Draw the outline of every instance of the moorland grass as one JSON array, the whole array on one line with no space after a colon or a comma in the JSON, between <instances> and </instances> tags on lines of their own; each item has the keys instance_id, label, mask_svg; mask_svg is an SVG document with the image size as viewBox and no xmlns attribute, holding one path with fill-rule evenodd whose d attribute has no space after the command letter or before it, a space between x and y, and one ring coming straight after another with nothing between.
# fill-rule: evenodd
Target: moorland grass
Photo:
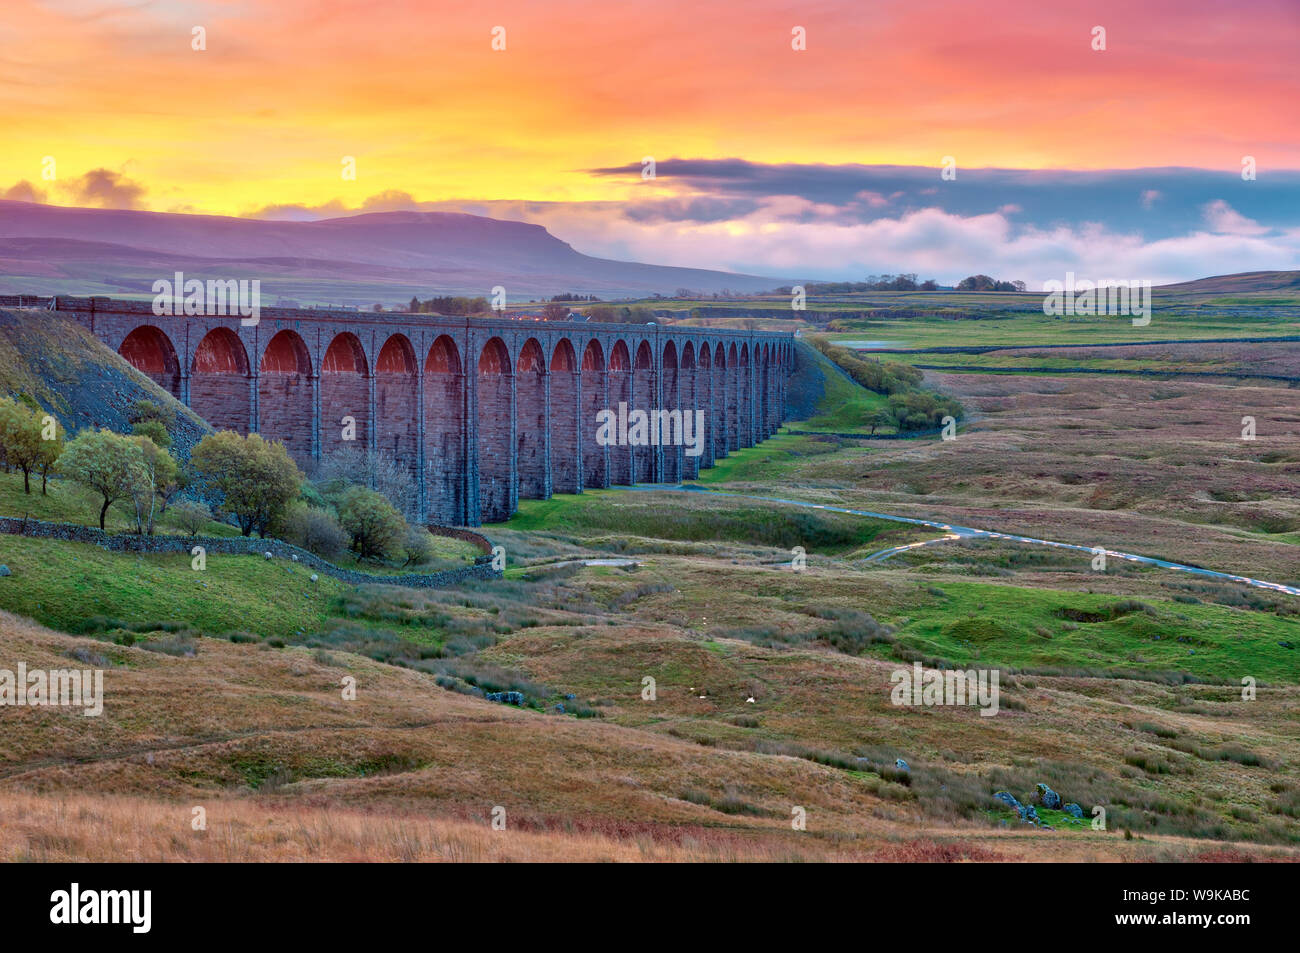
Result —
<instances>
[{"instance_id":1,"label":"moorland grass","mask_svg":"<svg viewBox=\"0 0 1300 953\"><path fill-rule=\"evenodd\" d=\"M717 498L646 491L596 490L577 495L559 495L544 501L520 500L519 512L503 525L507 529L526 532L549 532L579 538L617 533L654 539L700 542L736 542L787 549L797 546L821 553L843 553L857 550L897 527L889 522L827 512L813 512L795 507L730 500L723 503Z\"/></svg>"}]
</instances>

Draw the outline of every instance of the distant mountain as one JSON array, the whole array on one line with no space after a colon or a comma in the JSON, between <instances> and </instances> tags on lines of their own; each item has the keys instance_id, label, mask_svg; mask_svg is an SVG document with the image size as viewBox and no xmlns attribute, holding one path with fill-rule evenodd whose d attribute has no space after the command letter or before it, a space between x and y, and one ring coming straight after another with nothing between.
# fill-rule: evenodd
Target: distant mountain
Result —
<instances>
[{"instance_id":1,"label":"distant mountain","mask_svg":"<svg viewBox=\"0 0 1300 953\"><path fill-rule=\"evenodd\" d=\"M1300 271L1263 271L1240 273L1208 277L1160 286L1157 291L1186 295L1216 295L1265 294L1283 292L1295 293L1300 292Z\"/></svg>"},{"instance_id":2,"label":"distant mountain","mask_svg":"<svg viewBox=\"0 0 1300 953\"><path fill-rule=\"evenodd\" d=\"M384 212L310 222L284 222L214 216L61 207L0 200L0 293L149 294L153 281L181 270L197 278L261 278L264 296L292 298L307 303L390 304L436 294L489 295L493 286L504 286L511 300L574 292L608 298L672 293L679 288L706 291L763 291L789 282L783 279L617 261L586 256L537 225L448 212Z\"/></svg>"}]
</instances>

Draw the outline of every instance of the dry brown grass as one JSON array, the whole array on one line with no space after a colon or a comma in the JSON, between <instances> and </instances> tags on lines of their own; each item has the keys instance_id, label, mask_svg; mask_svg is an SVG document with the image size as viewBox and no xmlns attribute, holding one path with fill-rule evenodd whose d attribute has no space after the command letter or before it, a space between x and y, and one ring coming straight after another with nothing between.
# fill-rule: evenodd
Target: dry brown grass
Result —
<instances>
[{"instance_id":1,"label":"dry brown grass","mask_svg":"<svg viewBox=\"0 0 1300 953\"><path fill-rule=\"evenodd\" d=\"M937 517L972 526L1148 554L1283 582L1300 580L1300 549L1293 531L1300 530L1300 391L1281 386L1256 386L1182 380L958 374L930 374L932 383L962 399L974 419L955 441L880 442L852 451L811 458L801 467L800 480L786 495L910 516ZM1256 417L1257 440L1241 441L1242 416ZM1291 539L1269 539L1269 534L1292 529Z\"/></svg>"},{"instance_id":2,"label":"dry brown grass","mask_svg":"<svg viewBox=\"0 0 1300 953\"><path fill-rule=\"evenodd\" d=\"M487 823L340 807L327 808L296 803L268 804L253 800L209 799L200 804L170 803L120 796L51 798L9 793L0 798L0 861L79 862L488 862L771 861L831 859L828 851L800 850L795 845L706 831L671 842L650 837L616 838L596 833L515 830L494 831ZM194 806L206 809L206 830L193 829Z\"/></svg>"},{"instance_id":3,"label":"dry brown grass","mask_svg":"<svg viewBox=\"0 0 1300 953\"><path fill-rule=\"evenodd\" d=\"M0 770L0 857L9 859L258 860L870 860L887 861L1188 859L1208 843L1148 834L1128 842L1118 832L1064 831L1052 835L1017 827L998 828L902 798L899 786L790 755L745 749L746 732L727 719L756 710L743 699L758 694L766 736L847 749L865 739L905 749L920 771L939 770L951 785L1020 751L1037 763L1072 762L1112 767L1137 734L1119 726L1136 712L1214 737L1230 732L1284 753L1291 744L1270 726L1281 713L1263 702L1238 724L1170 711L1165 686L1040 678L1025 696L1032 710L987 720L966 711L899 712L886 706L887 664L813 649L779 652L729 640L709 649L698 636L659 625L528 630L487 653L503 661L528 657L533 672L593 694L627 683L599 721L522 711L441 690L428 676L337 653L338 666L319 665L306 650L274 650L203 639L197 659L178 659L61 635L9 617L0 617L0 667L63 665L71 648L88 645L115 655L102 718L49 709L4 709ZM1242 803L1268 797L1219 762L1197 767L1195 788L1208 794L1228 786ZM638 698L643 671L659 673L662 699L651 711ZM343 703L336 684L344 672L358 677L358 701ZM192 807L206 807L208 831L190 830ZM506 807L508 832L490 830L491 810ZM791 831L791 807L807 809L808 830ZM1219 848L1261 854L1258 847L1226 843ZM748 805L738 813L717 808L726 802Z\"/></svg>"}]
</instances>

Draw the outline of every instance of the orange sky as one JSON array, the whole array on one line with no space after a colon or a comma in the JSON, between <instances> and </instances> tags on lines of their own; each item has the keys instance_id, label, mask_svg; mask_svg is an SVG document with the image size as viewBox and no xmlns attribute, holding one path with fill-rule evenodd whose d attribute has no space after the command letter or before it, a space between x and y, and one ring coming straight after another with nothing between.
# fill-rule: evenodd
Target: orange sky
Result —
<instances>
[{"instance_id":1,"label":"orange sky","mask_svg":"<svg viewBox=\"0 0 1300 953\"><path fill-rule=\"evenodd\" d=\"M1243 154L1255 154L1262 168L1300 168L1300 5L1292 0L1201 2L1077 2L933 0L780 3L637 0L616 4L559 0L487 3L285 0L118 6L86 0L5 0L0 17L0 192L24 179L59 204L137 204L144 208L246 214L277 204L358 206L368 196L396 189L423 201L458 199L592 200L630 198L643 183L589 175L586 169L674 157L740 157L752 162L937 164L949 154L963 167L1094 169L1176 165L1235 170ZM100 167L119 173L142 191L88 196L77 191L77 177ZM1107 27L1107 51L1089 48L1093 25ZM342 156L357 157L357 181L340 178ZM807 27L808 49L791 51L790 30ZM191 51L191 29L206 27L206 51ZM506 51L492 51L490 30L506 27ZM41 181L43 157L56 159L57 180Z\"/></svg>"}]
</instances>

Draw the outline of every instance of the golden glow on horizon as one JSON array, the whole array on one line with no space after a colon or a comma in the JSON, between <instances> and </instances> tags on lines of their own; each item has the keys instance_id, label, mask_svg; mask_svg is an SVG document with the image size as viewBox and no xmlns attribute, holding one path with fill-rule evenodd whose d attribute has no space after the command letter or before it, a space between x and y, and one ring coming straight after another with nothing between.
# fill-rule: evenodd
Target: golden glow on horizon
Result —
<instances>
[{"instance_id":1,"label":"golden glow on horizon","mask_svg":"<svg viewBox=\"0 0 1300 953\"><path fill-rule=\"evenodd\" d=\"M111 169L143 187L143 208L245 215L271 205L358 207L369 197L392 190L420 200L624 201L675 188L672 182L591 176L587 169L671 158L740 158L759 163L932 165L953 154L961 167L1096 169L1171 165L1237 169L1242 154L1255 154L1264 168L1300 167L1296 129L1295 8L1264 1L1253 11L1187 12L1189 4L1160 0L1137 12L1118 0L1089 3L1086 17L1014 0L976 6L961 0L890 0L865 13L857 2L805 8L761 0L743 5L673 2L621 6L555 0L545 5L509 1L485 12L413 2L224 2L116 9L87 0L8 0L0 17L0 119L7 141L0 158L0 192L24 179L59 204L90 204L70 186L87 170ZM1107 53L1092 52L1084 19L1110 24ZM499 22L507 27L507 50L491 51L489 30ZM807 26L808 51L790 51L790 27ZM60 179L41 182L41 160L54 156ZM206 27L206 51L190 50L192 26ZM339 176L344 155L358 159L356 182Z\"/></svg>"}]
</instances>

